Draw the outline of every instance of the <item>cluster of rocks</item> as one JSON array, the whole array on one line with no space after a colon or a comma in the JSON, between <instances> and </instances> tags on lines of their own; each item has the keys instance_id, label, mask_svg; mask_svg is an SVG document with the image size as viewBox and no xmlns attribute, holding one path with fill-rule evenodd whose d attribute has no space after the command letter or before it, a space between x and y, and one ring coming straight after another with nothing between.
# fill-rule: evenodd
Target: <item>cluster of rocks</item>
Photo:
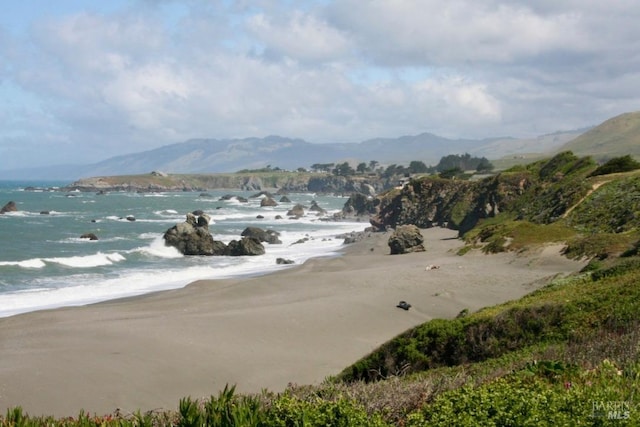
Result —
<instances>
[{"instance_id":1,"label":"cluster of rocks","mask_svg":"<svg viewBox=\"0 0 640 427\"><path fill-rule=\"evenodd\" d=\"M163 237L166 245L174 247L184 255L227 256L261 255L266 252L263 243L274 244L282 243L279 239L279 233L272 230L263 230L257 227L248 227L243 231L239 240L233 240L227 244L221 241L214 240L209 231L210 217L206 213L198 212L198 216L188 212L185 222L177 224L166 231Z\"/></svg>"}]
</instances>

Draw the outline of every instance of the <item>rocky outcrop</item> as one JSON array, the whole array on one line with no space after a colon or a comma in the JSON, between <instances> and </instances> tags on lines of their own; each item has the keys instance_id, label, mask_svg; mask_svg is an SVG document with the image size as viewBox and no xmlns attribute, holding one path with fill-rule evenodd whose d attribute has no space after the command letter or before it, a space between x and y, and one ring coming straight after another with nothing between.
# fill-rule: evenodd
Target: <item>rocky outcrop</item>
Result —
<instances>
[{"instance_id":1,"label":"rocky outcrop","mask_svg":"<svg viewBox=\"0 0 640 427\"><path fill-rule=\"evenodd\" d=\"M62 189L64 191L108 192L113 191L149 192L192 191L204 192L215 189L237 189L248 191L271 189L278 189L278 193L287 192L309 192L339 194L361 193L367 195L377 194L395 185L396 179L357 175L345 177L329 174L307 173L284 173L279 171L271 173L232 173L183 175L155 172L147 174L122 176L109 176L85 178L77 181Z\"/></svg>"},{"instance_id":2,"label":"rocky outcrop","mask_svg":"<svg viewBox=\"0 0 640 427\"><path fill-rule=\"evenodd\" d=\"M282 242L279 238L279 233L273 230L264 230L258 227L246 227L241 234L242 237L249 237L257 239L260 242L265 242L271 244L281 244Z\"/></svg>"},{"instance_id":3,"label":"rocky outcrop","mask_svg":"<svg viewBox=\"0 0 640 427\"><path fill-rule=\"evenodd\" d=\"M223 242L215 241L209 231L208 226L211 218L205 214L196 217L196 216L189 212L186 217L186 221L178 224L167 230L164 236L165 244L177 248L183 255L225 255L227 252L227 247Z\"/></svg>"},{"instance_id":4,"label":"rocky outcrop","mask_svg":"<svg viewBox=\"0 0 640 427\"><path fill-rule=\"evenodd\" d=\"M304 216L304 206L300 204L297 204L289 210L286 215L296 217L300 217Z\"/></svg>"},{"instance_id":5,"label":"rocky outcrop","mask_svg":"<svg viewBox=\"0 0 640 427\"><path fill-rule=\"evenodd\" d=\"M475 226L480 219L494 216L508 208L531 184L531 178L525 173L514 173L490 177L480 181L451 180L429 177L411 181L401 189L395 189L377 197L371 203L362 201L361 195L350 201L352 210L365 211L375 207L375 212L370 219L371 224L379 231L407 224L413 224L421 228L440 226L460 231L461 235ZM359 210L354 206L360 206Z\"/></svg>"},{"instance_id":6,"label":"rocky outcrop","mask_svg":"<svg viewBox=\"0 0 640 427\"><path fill-rule=\"evenodd\" d=\"M361 193L367 195L374 195L382 191L390 186L387 181L376 177L363 177L359 176L353 177L349 177L329 175L311 177L308 181L306 191L324 193L335 193L340 194Z\"/></svg>"},{"instance_id":7,"label":"rocky outcrop","mask_svg":"<svg viewBox=\"0 0 640 427\"><path fill-rule=\"evenodd\" d=\"M258 239L251 237L244 237L240 240L233 240L229 243L228 248L228 255L235 256L251 256L262 255L265 253L265 249Z\"/></svg>"},{"instance_id":8,"label":"rocky outcrop","mask_svg":"<svg viewBox=\"0 0 640 427\"><path fill-rule=\"evenodd\" d=\"M245 177L241 189L247 191L261 190L264 186L262 180L259 178L255 176L251 175L252 176Z\"/></svg>"},{"instance_id":9,"label":"rocky outcrop","mask_svg":"<svg viewBox=\"0 0 640 427\"><path fill-rule=\"evenodd\" d=\"M400 190L395 190L380 198L377 207L377 214L371 218L371 224L379 230L383 230L389 227L394 228L399 225L412 224L422 228L427 228L435 226L451 226L455 228L456 216L459 211L466 211L471 203L474 194L473 190L476 184L468 181L425 178L421 180L412 181Z\"/></svg>"},{"instance_id":10,"label":"rocky outcrop","mask_svg":"<svg viewBox=\"0 0 640 427\"><path fill-rule=\"evenodd\" d=\"M377 212L376 207L380 203L380 199L372 198L360 193L353 193L343 207L342 212L343 216L363 216L375 214Z\"/></svg>"},{"instance_id":11,"label":"rocky outcrop","mask_svg":"<svg viewBox=\"0 0 640 427\"><path fill-rule=\"evenodd\" d=\"M589 175L597 166L591 157L579 158L569 152L561 152L549 160L537 162L476 181L430 177L412 180L400 189L395 189L376 197L379 201L376 214L371 217L371 224L380 230L405 224L414 224L420 227L443 226L457 230L463 235L477 225L480 220L505 213L517 220L524 220L539 224L548 224L559 220L571 213L576 205L581 204L593 190Z\"/></svg>"},{"instance_id":12,"label":"rocky outcrop","mask_svg":"<svg viewBox=\"0 0 640 427\"><path fill-rule=\"evenodd\" d=\"M390 254L403 254L415 252L421 252L425 251L424 243L424 239L420 230L416 225L402 225L395 230L388 241L388 245L390 248Z\"/></svg>"},{"instance_id":13,"label":"rocky outcrop","mask_svg":"<svg viewBox=\"0 0 640 427\"><path fill-rule=\"evenodd\" d=\"M317 213L317 215L325 215L327 212L324 208L320 207L315 200L314 200L309 208L309 211L312 211Z\"/></svg>"},{"instance_id":14,"label":"rocky outcrop","mask_svg":"<svg viewBox=\"0 0 640 427\"><path fill-rule=\"evenodd\" d=\"M13 212L18 211L17 207L14 201L10 201L4 205L0 210L0 214L4 214L8 212Z\"/></svg>"},{"instance_id":15,"label":"rocky outcrop","mask_svg":"<svg viewBox=\"0 0 640 427\"><path fill-rule=\"evenodd\" d=\"M282 243L278 240L276 231L266 231L253 227L257 230L251 230L243 232L243 237L239 240L233 240L227 245L223 242L214 240L209 230L210 217L206 214L202 214L197 216L192 213L188 213L185 222L178 224L167 230L164 236L165 244L177 248L182 254L187 255L219 256L226 255L234 256L255 255L261 255L265 253L265 249L260 240L252 235L252 232L264 238L273 243Z\"/></svg>"},{"instance_id":16,"label":"rocky outcrop","mask_svg":"<svg viewBox=\"0 0 640 427\"><path fill-rule=\"evenodd\" d=\"M263 207L273 207L278 206L278 204L273 198L269 197L264 197L261 201L260 206Z\"/></svg>"}]
</instances>

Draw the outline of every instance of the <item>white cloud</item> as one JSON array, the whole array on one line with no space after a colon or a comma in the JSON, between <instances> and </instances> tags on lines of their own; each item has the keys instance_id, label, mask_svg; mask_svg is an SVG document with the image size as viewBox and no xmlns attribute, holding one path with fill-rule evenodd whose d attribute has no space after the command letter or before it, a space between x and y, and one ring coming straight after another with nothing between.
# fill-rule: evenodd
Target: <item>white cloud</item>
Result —
<instances>
[{"instance_id":1,"label":"white cloud","mask_svg":"<svg viewBox=\"0 0 640 427\"><path fill-rule=\"evenodd\" d=\"M360 0L346 0L334 4L329 10L330 20L345 32L350 32L358 41L361 47L374 61L390 66L416 65L449 66L462 63L508 62L561 49L583 49L587 47L578 12L568 10L545 16L537 13L525 5L518 5L510 2L453 0L448 1L428 0L418 2L410 0L364 2Z\"/></svg>"},{"instance_id":2,"label":"white cloud","mask_svg":"<svg viewBox=\"0 0 640 427\"><path fill-rule=\"evenodd\" d=\"M266 51L270 54L284 57L304 62L330 62L335 60L344 59L351 49L350 42L343 33L334 27L329 26L326 22L313 15L306 14L300 11L295 11L283 19L275 22L268 16L262 13L251 16L248 20L247 27L265 46Z\"/></svg>"},{"instance_id":3,"label":"white cloud","mask_svg":"<svg viewBox=\"0 0 640 427\"><path fill-rule=\"evenodd\" d=\"M15 34L0 30L0 78L9 83L0 87L0 117L11 117L10 129L0 129L0 146L22 159L36 160L19 146L63 147L69 161L81 161L141 150L194 137L226 138L275 134L303 138L312 142L359 141L378 136L397 136L428 131L450 137L528 136L595 124L621 112L636 109L640 102L640 88L635 84L640 74L640 3L624 0L609 4L590 0L520 1L423 0L350 0L319 2L284 2L268 0L257 2L139 1L111 13L82 10L33 22L28 33Z\"/></svg>"}]
</instances>

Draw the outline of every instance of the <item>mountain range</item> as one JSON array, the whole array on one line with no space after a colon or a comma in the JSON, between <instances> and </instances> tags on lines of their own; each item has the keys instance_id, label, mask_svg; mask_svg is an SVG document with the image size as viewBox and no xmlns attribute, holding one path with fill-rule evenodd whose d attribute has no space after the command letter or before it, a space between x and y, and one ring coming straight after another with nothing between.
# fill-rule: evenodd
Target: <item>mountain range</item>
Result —
<instances>
[{"instance_id":1,"label":"mountain range","mask_svg":"<svg viewBox=\"0 0 640 427\"><path fill-rule=\"evenodd\" d=\"M559 132L528 139L522 139L505 137L476 140L472 139L450 139L428 133L396 138L376 138L357 143L336 143L314 144L303 140L276 136L260 138L228 139L194 139L142 152L113 157L90 165L67 165L0 172L0 178L11 179L77 179L82 177L142 174L157 171L168 173L225 173L246 169L257 169L269 166L289 170L308 168L313 164L349 162L353 165L362 162L376 161L381 165L399 164L408 165L410 161L419 160L428 165L436 165L441 157L451 154L469 154L494 160L510 156L533 154L546 155L568 149L580 155L592 155L602 157L629 154L640 156L640 111L617 116L594 128Z\"/></svg>"}]
</instances>

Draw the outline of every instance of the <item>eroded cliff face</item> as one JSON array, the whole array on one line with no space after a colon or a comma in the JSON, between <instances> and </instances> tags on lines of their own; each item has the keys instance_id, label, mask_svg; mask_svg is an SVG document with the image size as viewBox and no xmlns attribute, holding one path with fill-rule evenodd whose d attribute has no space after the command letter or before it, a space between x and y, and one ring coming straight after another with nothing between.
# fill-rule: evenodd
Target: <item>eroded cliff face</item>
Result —
<instances>
[{"instance_id":1,"label":"eroded cliff face","mask_svg":"<svg viewBox=\"0 0 640 427\"><path fill-rule=\"evenodd\" d=\"M414 224L422 228L441 226L457 230L462 234L475 226L480 219L494 216L511 206L516 198L524 193L533 181L525 174L501 175L503 174L477 181L451 180L429 177L412 180L401 189L394 190L381 195L377 199L378 212L371 217L370 222L377 230L383 230L389 227L394 228L399 225Z\"/></svg>"},{"instance_id":2,"label":"eroded cliff face","mask_svg":"<svg viewBox=\"0 0 640 427\"><path fill-rule=\"evenodd\" d=\"M142 175L126 176L92 177L79 180L69 185L66 190L106 192L111 191L154 192L171 191L204 191L214 189L233 189L249 191L271 190L276 189L285 192L309 192L347 194L358 193L373 196L390 187L395 180L376 177L354 176L345 177L326 174L294 173L274 173L259 174L208 174L180 175L153 173Z\"/></svg>"}]
</instances>

